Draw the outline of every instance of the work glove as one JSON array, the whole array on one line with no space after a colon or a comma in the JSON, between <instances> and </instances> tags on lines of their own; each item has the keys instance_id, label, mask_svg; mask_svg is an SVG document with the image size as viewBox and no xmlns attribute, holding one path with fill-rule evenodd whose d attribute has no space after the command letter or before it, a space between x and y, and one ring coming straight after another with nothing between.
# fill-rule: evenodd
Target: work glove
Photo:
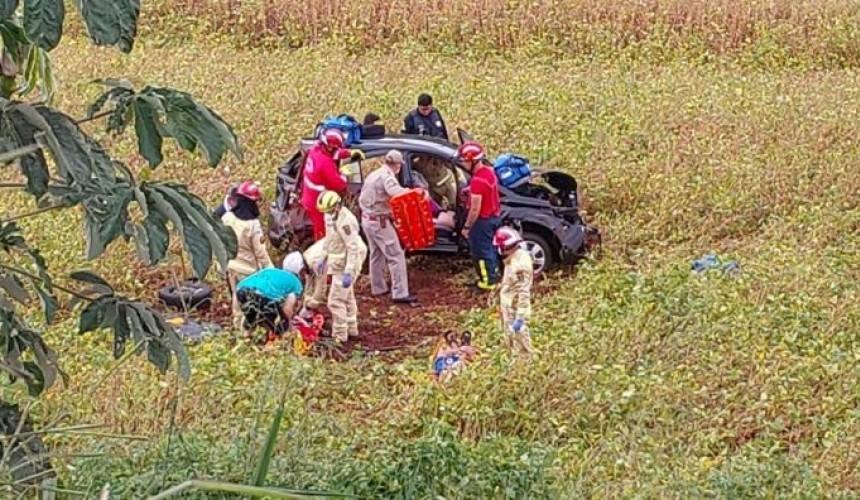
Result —
<instances>
[{"instance_id":1,"label":"work glove","mask_svg":"<svg viewBox=\"0 0 860 500\"><path fill-rule=\"evenodd\" d=\"M367 159L363 151L357 149L353 149L349 151L351 152L349 157L351 161L359 161Z\"/></svg>"},{"instance_id":2,"label":"work glove","mask_svg":"<svg viewBox=\"0 0 860 500\"><path fill-rule=\"evenodd\" d=\"M516 333L520 333L524 326L524 320L520 318L517 318L512 322L511 327L512 331Z\"/></svg>"},{"instance_id":3,"label":"work glove","mask_svg":"<svg viewBox=\"0 0 860 500\"><path fill-rule=\"evenodd\" d=\"M343 288L348 288L352 285L353 281L353 278L351 273L348 272L343 274L342 283Z\"/></svg>"},{"instance_id":4,"label":"work glove","mask_svg":"<svg viewBox=\"0 0 860 500\"><path fill-rule=\"evenodd\" d=\"M317 264L314 268L314 272L318 275L320 275L324 272L327 259L323 258Z\"/></svg>"},{"instance_id":5,"label":"work glove","mask_svg":"<svg viewBox=\"0 0 860 500\"><path fill-rule=\"evenodd\" d=\"M345 176L349 177L349 176L353 175L353 170L351 166L352 165L347 164L339 167L339 173L340 173Z\"/></svg>"}]
</instances>

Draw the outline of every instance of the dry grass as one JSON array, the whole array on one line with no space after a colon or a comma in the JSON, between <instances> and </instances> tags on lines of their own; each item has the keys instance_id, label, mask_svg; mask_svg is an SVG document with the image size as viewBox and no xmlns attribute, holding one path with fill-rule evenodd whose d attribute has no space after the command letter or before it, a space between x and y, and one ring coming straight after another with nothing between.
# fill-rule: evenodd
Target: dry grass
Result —
<instances>
[{"instance_id":1,"label":"dry grass","mask_svg":"<svg viewBox=\"0 0 860 500\"><path fill-rule=\"evenodd\" d=\"M635 59L590 61L579 57L539 57L519 51L482 59L415 51L353 57L336 48L238 50L219 39L161 48L151 31L128 58L69 39L56 52L59 107L79 116L96 89L87 84L92 78L128 75L138 84L157 83L192 91L234 125L247 152L244 165L230 159L231 174L206 170L199 158L171 154L162 175L179 178L215 204L228 182L256 178L271 198L275 169L324 114L378 112L390 126L399 122L420 91L431 91L450 124L470 131L495 153L513 149L541 164L576 174L590 200L597 224L607 232L605 259L580 268L574 279L558 278L558 293L535 305L534 340L543 353L534 364L519 370L506 368L497 320L481 309L463 318L489 356L445 393L428 384L425 357L390 365L373 359L341 365L269 356L219 340L192 347L193 385L179 390L137 358L100 384L111 364L109 340L96 334L74 335L75 325L66 321L48 334L73 382L48 394L40 411L46 419L67 411L73 421L106 423L110 431L161 437L170 429L210 436L200 450L162 466L162 450L113 446L104 440L57 437L63 451L109 450L109 457L66 470L64 479L79 485L109 479L121 496L140 496L152 470L240 479L246 435L261 408L271 409L278 384L291 384L291 401L273 475L287 487L350 487L367 495L360 482L372 476L395 498L393 481L415 476L399 446L419 443L439 421L452 425L470 448L514 438L556 453L550 472L565 499L578 496L713 497L835 496L860 490L860 394L856 332L860 331L860 274L858 193L860 189L860 75L848 70L771 71L745 66L751 51L719 64L674 60L656 64ZM857 8L846 2L757 3L742 12L725 1L681 3L580 3L581 10L565 11L563 2L541 3L525 19L484 16L485 34L499 39L511 18L533 31L508 31L512 45L576 18L615 27L617 33L636 33L632 26L651 26L647 9L667 13L681 31L710 33L716 51L739 47L757 21L782 26L799 51L854 43L852 38L822 38L828 17L836 14L830 29L853 33ZM469 6L442 3L431 21L430 3L325 4L329 12L283 9L321 42L323 18L346 30L353 9L370 22L374 8L411 9L411 24L438 23L453 30L452 12ZM25 227L58 273L85 266L78 222L63 214ZM127 261L130 249L118 247L94 266L122 288L148 298L155 295ZM741 262L743 277L690 276L689 262L712 249ZM241 36L260 30L267 17L227 15L223 6L206 11L190 2L176 2L175 9L199 8L204 19L220 16ZM127 138L107 141L116 155L142 167ZM509 450L485 457L488 464L519 464L524 453ZM409 32L398 15L388 14L397 37ZM244 13L263 12L261 3L242 2ZM6 199L2 209L18 211L17 199ZM360 24L350 33L376 33ZM770 46L771 54L785 54L785 46ZM577 36L594 36L595 31L570 30Z\"/></svg>"},{"instance_id":2,"label":"dry grass","mask_svg":"<svg viewBox=\"0 0 860 500\"><path fill-rule=\"evenodd\" d=\"M855 65L860 59L860 4L849 0L817 0L740 2L736 0L487 0L454 1L372 0L357 2L295 0L180 0L156 2L145 14L154 33L166 28L169 33L181 36L192 26L206 26L201 32L211 35L231 35L244 43L299 47L338 38L356 50L385 48L411 41L425 48L467 50L478 48L507 49L541 44L544 49L581 54L608 52L630 46L648 48L637 55L645 57L649 53L698 52L714 54L767 50L777 45L787 58L801 57L832 65Z\"/></svg>"}]
</instances>

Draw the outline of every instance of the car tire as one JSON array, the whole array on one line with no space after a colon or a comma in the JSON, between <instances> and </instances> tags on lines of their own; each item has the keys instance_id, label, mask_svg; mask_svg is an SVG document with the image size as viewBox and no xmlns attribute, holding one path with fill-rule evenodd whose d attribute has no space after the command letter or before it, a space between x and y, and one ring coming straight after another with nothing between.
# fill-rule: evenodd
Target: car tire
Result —
<instances>
[{"instance_id":1,"label":"car tire","mask_svg":"<svg viewBox=\"0 0 860 500\"><path fill-rule=\"evenodd\" d=\"M159 299L167 306L181 310L202 309L206 309L212 304L213 287L195 279L191 279L176 285L169 285L159 290L158 295Z\"/></svg>"},{"instance_id":2,"label":"car tire","mask_svg":"<svg viewBox=\"0 0 860 500\"><path fill-rule=\"evenodd\" d=\"M548 243L546 239L536 233L528 232L522 233L523 241L523 246L531 255L534 261L535 269L535 275L543 273L553 265L555 260L552 246Z\"/></svg>"}]
</instances>

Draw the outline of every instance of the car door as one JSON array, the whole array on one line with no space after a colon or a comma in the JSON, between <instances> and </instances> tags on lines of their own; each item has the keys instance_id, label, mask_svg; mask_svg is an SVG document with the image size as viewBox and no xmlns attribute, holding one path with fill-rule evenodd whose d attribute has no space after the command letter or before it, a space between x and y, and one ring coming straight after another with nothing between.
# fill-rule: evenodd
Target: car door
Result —
<instances>
[{"instance_id":1,"label":"car door","mask_svg":"<svg viewBox=\"0 0 860 500\"><path fill-rule=\"evenodd\" d=\"M427 153L408 152L405 156L405 164L401 174L403 175L402 186L413 188L417 187L426 189L435 204L436 212L434 219L436 230L436 244L423 251L429 253L454 253L458 251L460 237L457 232L457 215L460 204L459 200L456 167L449 159Z\"/></svg>"}]
</instances>

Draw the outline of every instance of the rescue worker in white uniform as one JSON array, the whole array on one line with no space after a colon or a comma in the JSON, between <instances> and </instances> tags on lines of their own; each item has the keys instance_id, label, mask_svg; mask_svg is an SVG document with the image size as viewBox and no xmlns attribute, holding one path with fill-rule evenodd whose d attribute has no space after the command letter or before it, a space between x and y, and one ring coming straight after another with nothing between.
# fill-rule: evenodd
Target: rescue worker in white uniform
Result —
<instances>
[{"instance_id":1,"label":"rescue worker in white uniform","mask_svg":"<svg viewBox=\"0 0 860 500\"><path fill-rule=\"evenodd\" d=\"M383 165L368 175L364 182L358 201L361 212L361 225L368 242L370 256L369 269L371 284L371 293L376 296L386 294L389 289L385 280L384 270L387 266L391 279L392 302L409 304L417 303L417 298L409 293L407 269L405 255L394 226L390 202L391 198L409 190L400 185L397 178L403 163L402 153L397 150L390 150L385 156Z\"/></svg>"},{"instance_id":2,"label":"rescue worker in white uniform","mask_svg":"<svg viewBox=\"0 0 860 500\"><path fill-rule=\"evenodd\" d=\"M332 334L336 341L343 342L350 337L358 337L357 305L353 285L360 272L368 252L367 247L360 237L358 221L353 213L342 204L341 196L332 191L325 191L318 196L317 209L325 215L325 242L323 246L324 259L317 269L327 268L326 274L331 275L332 279L328 297L328 308L332 315Z\"/></svg>"},{"instance_id":3,"label":"rescue worker in white uniform","mask_svg":"<svg viewBox=\"0 0 860 500\"><path fill-rule=\"evenodd\" d=\"M531 290L534 272L532 256L521 245L523 239L517 231L509 227L503 226L495 232L493 243L504 260L504 269L500 291L500 301L502 321L505 326L505 343L510 353L530 357L533 351L527 323L531 315Z\"/></svg>"},{"instance_id":4,"label":"rescue worker in white uniform","mask_svg":"<svg viewBox=\"0 0 860 500\"><path fill-rule=\"evenodd\" d=\"M326 303L327 277L324 267L326 238L323 237L305 250L302 255L306 267L305 286L305 308L302 312L303 317L307 316L307 309L315 310L323 307Z\"/></svg>"}]
</instances>

